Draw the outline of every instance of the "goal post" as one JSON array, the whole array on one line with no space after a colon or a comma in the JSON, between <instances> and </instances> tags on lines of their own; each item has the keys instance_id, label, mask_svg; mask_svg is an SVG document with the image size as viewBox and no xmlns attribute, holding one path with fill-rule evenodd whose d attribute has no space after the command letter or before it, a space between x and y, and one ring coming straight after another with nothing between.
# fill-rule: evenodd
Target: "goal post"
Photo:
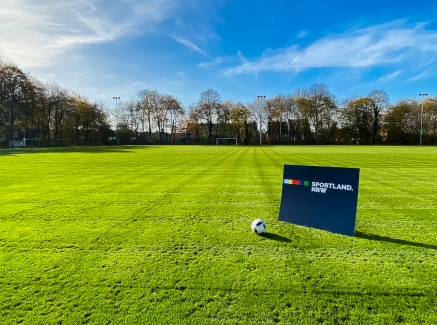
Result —
<instances>
[{"instance_id":1,"label":"goal post","mask_svg":"<svg viewBox=\"0 0 437 325\"><path fill-rule=\"evenodd\" d=\"M232 142L232 144L235 140L235 145L238 145L238 141L237 138L216 138L216 145L219 145L220 142L223 144L228 142ZM221 141L219 141L220 139Z\"/></svg>"},{"instance_id":2,"label":"goal post","mask_svg":"<svg viewBox=\"0 0 437 325\"><path fill-rule=\"evenodd\" d=\"M25 147L41 147L42 142L40 138L24 138L23 141Z\"/></svg>"}]
</instances>

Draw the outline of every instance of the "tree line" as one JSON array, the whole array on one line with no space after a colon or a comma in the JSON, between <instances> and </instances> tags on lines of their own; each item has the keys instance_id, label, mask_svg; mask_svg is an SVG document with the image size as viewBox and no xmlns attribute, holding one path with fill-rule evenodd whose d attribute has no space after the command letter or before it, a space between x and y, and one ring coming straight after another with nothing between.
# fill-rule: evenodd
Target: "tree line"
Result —
<instances>
[{"instance_id":1,"label":"tree line","mask_svg":"<svg viewBox=\"0 0 437 325\"><path fill-rule=\"evenodd\" d=\"M148 89L138 90L134 98L127 100L116 100L115 108L109 109L104 102L94 103L84 96L70 91L53 82L43 82L24 73L15 65L0 62L0 142L6 145L16 138L38 139L38 145L51 146L66 142L77 145L171 143L213 144L219 138L237 138L239 143L250 144L264 143L279 144L418 144L422 125L422 144L437 144L437 97L426 97L422 102L415 98L406 99L390 104L388 94L383 90L377 89L364 96L356 96L340 100L324 84L316 84L298 89L287 95L279 94L273 97L256 96L252 102L244 103L228 100L222 101L220 94L215 89L207 89L201 93L197 102L184 107L176 97Z\"/></svg>"},{"instance_id":2,"label":"tree line","mask_svg":"<svg viewBox=\"0 0 437 325\"><path fill-rule=\"evenodd\" d=\"M31 139L38 139L38 145L47 146L57 145L57 140L64 139L76 145L96 145L101 143L111 132L108 116L104 111L104 104L93 103L84 96L70 91L53 82L43 82L24 73L16 66L0 62L0 142L5 145L14 139L26 138Z\"/></svg>"}]
</instances>

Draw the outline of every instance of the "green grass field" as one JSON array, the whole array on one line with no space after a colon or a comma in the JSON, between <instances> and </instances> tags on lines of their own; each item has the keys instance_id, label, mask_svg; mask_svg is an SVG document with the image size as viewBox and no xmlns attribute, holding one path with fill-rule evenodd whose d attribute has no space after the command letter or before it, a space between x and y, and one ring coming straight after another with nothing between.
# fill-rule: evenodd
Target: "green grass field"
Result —
<instances>
[{"instance_id":1,"label":"green grass field","mask_svg":"<svg viewBox=\"0 0 437 325\"><path fill-rule=\"evenodd\" d=\"M0 324L292 324L437 324L437 147L362 147L286 146L270 147L216 146L147 146L141 147L99 147L35 150L0 150ZM361 168L360 186L355 237L343 236L278 221L283 163ZM262 237L251 233L250 224L256 218L265 219L269 235Z\"/></svg>"}]
</instances>

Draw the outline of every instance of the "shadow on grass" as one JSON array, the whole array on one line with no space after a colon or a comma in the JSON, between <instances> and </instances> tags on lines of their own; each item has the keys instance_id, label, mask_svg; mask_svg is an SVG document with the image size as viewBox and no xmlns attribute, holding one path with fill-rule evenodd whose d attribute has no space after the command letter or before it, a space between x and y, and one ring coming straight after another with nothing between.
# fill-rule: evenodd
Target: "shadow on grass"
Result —
<instances>
[{"instance_id":1,"label":"shadow on grass","mask_svg":"<svg viewBox=\"0 0 437 325\"><path fill-rule=\"evenodd\" d=\"M127 145L125 146L119 145L117 146L90 146L56 147L28 148L20 148L4 149L0 149L0 156L26 154L49 153L114 153L131 153L135 149L141 149L158 148L158 146L142 145Z\"/></svg>"},{"instance_id":2,"label":"shadow on grass","mask_svg":"<svg viewBox=\"0 0 437 325\"><path fill-rule=\"evenodd\" d=\"M437 245L435 245L420 243L410 241L383 236L372 234L368 234L358 231L355 232L355 237L360 238L377 241L393 243L403 245L418 247L432 249L437 250Z\"/></svg>"},{"instance_id":3,"label":"shadow on grass","mask_svg":"<svg viewBox=\"0 0 437 325\"><path fill-rule=\"evenodd\" d=\"M271 233L265 233L260 235L261 236L264 238L265 238L278 241L285 242L292 242L291 239L287 238L283 236Z\"/></svg>"}]
</instances>

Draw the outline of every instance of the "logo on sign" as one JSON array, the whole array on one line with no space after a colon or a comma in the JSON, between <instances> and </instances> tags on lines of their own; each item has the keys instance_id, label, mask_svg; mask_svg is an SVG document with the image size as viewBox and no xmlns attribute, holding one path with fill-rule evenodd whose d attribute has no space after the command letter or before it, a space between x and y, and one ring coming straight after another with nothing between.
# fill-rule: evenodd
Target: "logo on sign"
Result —
<instances>
[{"instance_id":1,"label":"logo on sign","mask_svg":"<svg viewBox=\"0 0 437 325\"><path fill-rule=\"evenodd\" d=\"M324 182L311 182L311 192L320 193L326 193L328 189L338 190L353 191L353 187L351 185L345 184L328 183ZM283 179L283 183L286 184L304 186L308 186L310 185L310 181L299 180L287 179Z\"/></svg>"}]
</instances>

